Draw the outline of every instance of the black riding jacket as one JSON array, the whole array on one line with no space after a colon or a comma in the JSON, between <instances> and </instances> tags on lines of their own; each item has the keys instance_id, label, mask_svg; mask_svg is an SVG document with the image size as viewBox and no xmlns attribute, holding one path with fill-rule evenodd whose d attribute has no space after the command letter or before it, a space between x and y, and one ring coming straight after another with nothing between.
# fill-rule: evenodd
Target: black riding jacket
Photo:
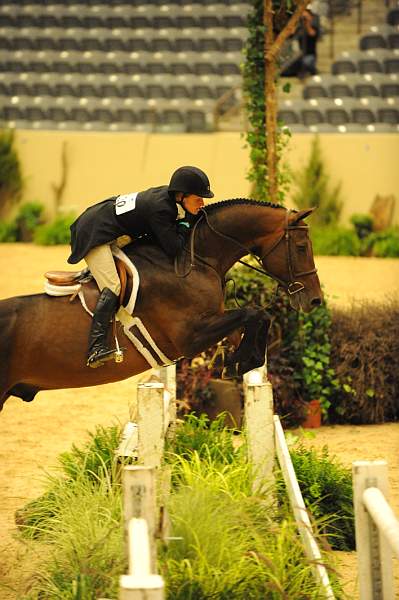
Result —
<instances>
[{"instance_id":1,"label":"black riding jacket","mask_svg":"<svg viewBox=\"0 0 399 600\"><path fill-rule=\"evenodd\" d=\"M94 247L111 242L122 235L128 235L133 238L147 234L154 238L155 242L159 244L167 255L174 258L182 248L189 233L189 228L184 226L178 226L177 218L178 212L174 194L168 192L168 186L160 186L139 192L130 209L122 214L117 214L116 203L121 204L121 196L115 196L94 205L85 210L71 226L71 254L67 261L73 264L79 262Z\"/></svg>"}]
</instances>

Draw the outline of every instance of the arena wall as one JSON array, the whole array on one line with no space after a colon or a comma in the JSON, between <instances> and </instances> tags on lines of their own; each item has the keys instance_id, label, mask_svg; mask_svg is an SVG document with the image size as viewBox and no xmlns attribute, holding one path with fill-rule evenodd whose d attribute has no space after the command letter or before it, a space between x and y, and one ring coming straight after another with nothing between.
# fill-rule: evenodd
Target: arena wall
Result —
<instances>
[{"instance_id":1,"label":"arena wall","mask_svg":"<svg viewBox=\"0 0 399 600\"><path fill-rule=\"evenodd\" d=\"M54 189L62 180L62 148L66 149L66 183L62 200L62 210L79 212L89 205L115 194L139 190L166 183L172 171L183 164L196 164L208 172L217 200L250 195L251 186L246 177L249 165L249 154L243 137L237 132L223 132L208 134L170 134L38 131L26 130L17 132L17 145L26 181L24 201L38 200L46 205L48 217L54 212ZM322 134L321 147L332 183L342 182L342 191L345 202L343 218L347 219L353 212L367 212L376 195L396 195L399 202L399 136L390 134ZM307 161L313 134L297 134L292 137L284 157L293 170L303 168ZM399 222L399 207L396 206L395 222Z\"/></svg>"}]
</instances>

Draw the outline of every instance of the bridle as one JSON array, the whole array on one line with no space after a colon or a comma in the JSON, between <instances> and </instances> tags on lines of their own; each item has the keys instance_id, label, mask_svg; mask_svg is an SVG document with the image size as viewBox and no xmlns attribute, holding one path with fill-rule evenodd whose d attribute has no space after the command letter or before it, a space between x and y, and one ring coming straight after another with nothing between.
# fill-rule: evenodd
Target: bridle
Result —
<instances>
[{"instance_id":1,"label":"bridle","mask_svg":"<svg viewBox=\"0 0 399 600\"><path fill-rule=\"evenodd\" d=\"M201 257L197 256L194 251L195 237L197 227L202 220L205 220L210 230L220 237L229 241L244 250L246 255L250 255L261 266L257 267L242 260L238 262L255 271L268 276L274 279L286 290L289 295L293 295L303 290L305 287L302 282L296 280L300 277L317 273L317 268L296 273L293 267L290 232L299 229L308 229L307 225L289 225L289 216L292 211L287 209L286 214L285 225L281 234L260 258L256 255L248 248L239 242L234 238L219 231L214 228L209 221L208 216L205 210L201 209L201 216L194 225L190 241L190 266L186 273L179 275L177 271L177 262L175 259L175 271L177 276L182 277L186 277L191 271L194 266L194 257L195 257L213 269L215 269ZM283 240L286 245L286 251L289 280L286 282L264 268L263 262L278 246Z\"/></svg>"}]
</instances>

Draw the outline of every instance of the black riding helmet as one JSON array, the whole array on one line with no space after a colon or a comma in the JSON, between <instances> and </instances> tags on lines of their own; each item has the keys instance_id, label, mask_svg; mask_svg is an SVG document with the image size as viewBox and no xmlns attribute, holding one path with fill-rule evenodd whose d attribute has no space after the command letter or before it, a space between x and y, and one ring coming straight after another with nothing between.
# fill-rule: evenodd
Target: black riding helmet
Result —
<instances>
[{"instance_id":1,"label":"black riding helmet","mask_svg":"<svg viewBox=\"0 0 399 600\"><path fill-rule=\"evenodd\" d=\"M214 194L210 189L210 183L206 174L199 168L192 166L184 166L177 169L172 176L168 188L169 192L182 192L185 194L194 194L203 198L213 198Z\"/></svg>"}]
</instances>

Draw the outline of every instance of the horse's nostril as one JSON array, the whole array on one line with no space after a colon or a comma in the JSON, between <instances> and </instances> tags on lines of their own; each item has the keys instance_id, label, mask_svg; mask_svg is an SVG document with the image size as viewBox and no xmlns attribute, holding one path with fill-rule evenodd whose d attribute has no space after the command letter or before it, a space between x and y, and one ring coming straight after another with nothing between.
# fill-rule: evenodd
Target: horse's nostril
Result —
<instances>
[{"instance_id":1,"label":"horse's nostril","mask_svg":"<svg viewBox=\"0 0 399 600\"><path fill-rule=\"evenodd\" d=\"M314 307L320 306L322 302L320 298L313 298L311 301L311 305Z\"/></svg>"}]
</instances>

